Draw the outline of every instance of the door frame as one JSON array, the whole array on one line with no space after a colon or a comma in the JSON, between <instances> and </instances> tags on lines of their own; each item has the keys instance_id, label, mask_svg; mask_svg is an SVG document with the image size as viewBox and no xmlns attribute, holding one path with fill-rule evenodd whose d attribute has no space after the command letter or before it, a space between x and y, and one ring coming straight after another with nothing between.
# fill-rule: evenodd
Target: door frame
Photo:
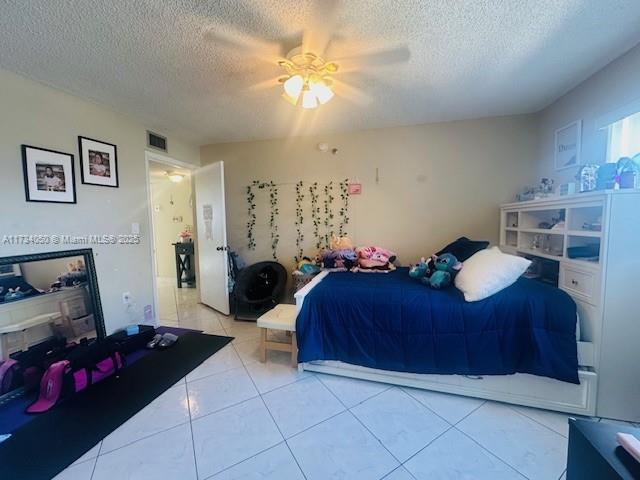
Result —
<instances>
[{"instance_id":1,"label":"door frame","mask_svg":"<svg viewBox=\"0 0 640 480\"><path fill-rule=\"evenodd\" d=\"M154 151L145 150L145 174L146 182L145 186L147 198L147 209L150 232L149 252L151 257L152 267L153 312L154 325L159 326L159 302L157 280L157 265L155 252L156 248L155 237L155 228L153 216L153 205L151 189L151 181L149 163L151 162L164 164L170 167L178 168L190 171L190 176L192 197L195 199L195 183L193 174L200 166L181 161ZM198 263L197 256L194 260L197 280ZM193 227L195 236L197 236L197 227L195 221ZM199 283L196 279L196 287L199 295ZM195 220L195 202L193 202L194 216Z\"/></svg>"}]
</instances>

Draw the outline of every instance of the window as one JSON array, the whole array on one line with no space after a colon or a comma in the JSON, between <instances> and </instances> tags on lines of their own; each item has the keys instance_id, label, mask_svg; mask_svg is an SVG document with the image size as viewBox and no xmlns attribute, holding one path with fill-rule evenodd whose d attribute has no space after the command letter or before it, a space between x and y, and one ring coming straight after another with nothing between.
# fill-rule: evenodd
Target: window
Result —
<instances>
[{"instance_id":1,"label":"window","mask_svg":"<svg viewBox=\"0 0 640 480\"><path fill-rule=\"evenodd\" d=\"M607 163L614 163L623 157L633 157L640 153L640 111L614 123L609 126L609 138L607 156Z\"/></svg>"}]
</instances>

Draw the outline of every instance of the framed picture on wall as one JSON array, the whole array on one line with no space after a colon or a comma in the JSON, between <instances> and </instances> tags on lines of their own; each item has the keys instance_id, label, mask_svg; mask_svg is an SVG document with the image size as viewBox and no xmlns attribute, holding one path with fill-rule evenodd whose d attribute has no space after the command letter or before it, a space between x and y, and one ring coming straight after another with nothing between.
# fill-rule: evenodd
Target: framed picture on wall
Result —
<instances>
[{"instance_id":1,"label":"framed picture on wall","mask_svg":"<svg viewBox=\"0 0 640 480\"><path fill-rule=\"evenodd\" d=\"M22 145L23 168L26 200L32 202L71 203L76 203L74 160L74 156L70 154L26 145Z\"/></svg>"},{"instance_id":2,"label":"framed picture on wall","mask_svg":"<svg viewBox=\"0 0 640 480\"><path fill-rule=\"evenodd\" d=\"M83 184L97 185L117 188L119 185L118 176L117 149L116 145L111 144L101 141L79 136L79 143L81 174Z\"/></svg>"},{"instance_id":3,"label":"framed picture on wall","mask_svg":"<svg viewBox=\"0 0 640 480\"><path fill-rule=\"evenodd\" d=\"M582 120L577 120L555 131L555 169L560 170L575 167L581 164L581 144Z\"/></svg>"}]
</instances>

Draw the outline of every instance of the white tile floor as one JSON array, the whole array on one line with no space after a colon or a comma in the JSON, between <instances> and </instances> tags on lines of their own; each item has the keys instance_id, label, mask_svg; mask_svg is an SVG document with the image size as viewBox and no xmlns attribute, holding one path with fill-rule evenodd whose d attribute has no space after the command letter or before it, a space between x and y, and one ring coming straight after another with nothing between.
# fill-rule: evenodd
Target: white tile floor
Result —
<instances>
[{"instance_id":1,"label":"white tile floor","mask_svg":"<svg viewBox=\"0 0 640 480\"><path fill-rule=\"evenodd\" d=\"M161 282L161 315L163 324L203 330L208 333L236 336L234 341L209 359L80 458L56 478L68 480L131 479L230 480L234 479L321 480L521 479L559 480L564 477L567 447L567 415L469 398L306 372L301 373L290 367L288 353L271 352L267 364L258 361L258 331L254 324L237 322L197 303L195 290L177 290L169 280Z\"/></svg>"}]
</instances>

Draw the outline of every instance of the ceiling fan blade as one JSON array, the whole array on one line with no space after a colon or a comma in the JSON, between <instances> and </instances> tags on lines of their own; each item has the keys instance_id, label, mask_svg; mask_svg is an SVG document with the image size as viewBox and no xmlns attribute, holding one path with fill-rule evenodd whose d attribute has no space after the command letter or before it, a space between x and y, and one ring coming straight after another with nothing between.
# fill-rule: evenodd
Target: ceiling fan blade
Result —
<instances>
[{"instance_id":1,"label":"ceiling fan blade","mask_svg":"<svg viewBox=\"0 0 640 480\"><path fill-rule=\"evenodd\" d=\"M224 30L211 27L204 31L203 36L205 41L215 46L236 51L246 56L259 59L269 63L276 64L277 60L281 58L280 46L275 42L270 42L245 34L233 29L227 28Z\"/></svg>"},{"instance_id":2,"label":"ceiling fan blade","mask_svg":"<svg viewBox=\"0 0 640 480\"><path fill-rule=\"evenodd\" d=\"M332 89L338 97L346 99L346 100L359 105L367 105L371 103L373 99L367 94L360 89L335 78L333 80Z\"/></svg>"},{"instance_id":3,"label":"ceiling fan blade","mask_svg":"<svg viewBox=\"0 0 640 480\"><path fill-rule=\"evenodd\" d=\"M260 91L270 89L281 85L278 80L283 76L279 74L279 76L268 79L254 84L249 86L248 89L250 91Z\"/></svg>"},{"instance_id":4,"label":"ceiling fan blade","mask_svg":"<svg viewBox=\"0 0 640 480\"><path fill-rule=\"evenodd\" d=\"M411 58L411 53L408 47L406 45L388 49L378 50L337 58L332 60L340 65L342 71L354 70L363 67L372 67L390 65L407 62Z\"/></svg>"},{"instance_id":5,"label":"ceiling fan blade","mask_svg":"<svg viewBox=\"0 0 640 480\"><path fill-rule=\"evenodd\" d=\"M303 34L302 45L303 52L313 52L319 55L324 55L335 35L338 25L338 14L341 4L341 0L315 0L312 7L308 23Z\"/></svg>"}]
</instances>

